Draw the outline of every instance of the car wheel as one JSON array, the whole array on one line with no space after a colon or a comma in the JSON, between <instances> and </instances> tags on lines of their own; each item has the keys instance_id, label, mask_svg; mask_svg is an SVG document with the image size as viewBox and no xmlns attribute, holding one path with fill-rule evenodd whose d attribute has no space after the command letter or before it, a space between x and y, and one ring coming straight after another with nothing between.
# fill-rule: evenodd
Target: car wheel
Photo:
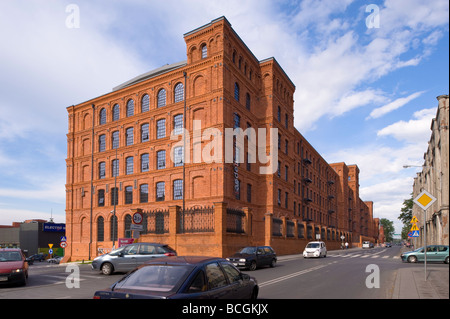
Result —
<instances>
[{"instance_id":1,"label":"car wheel","mask_svg":"<svg viewBox=\"0 0 450 319\"><path fill-rule=\"evenodd\" d=\"M274 259L273 258L269 266L272 268L274 268L276 264L276 260Z\"/></svg>"},{"instance_id":2,"label":"car wheel","mask_svg":"<svg viewBox=\"0 0 450 319\"><path fill-rule=\"evenodd\" d=\"M449 264L449 256L447 256L444 261L445 264Z\"/></svg>"},{"instance_id":3,"label":"car wheel","mask_svg":"<svg viewBox=\"0 0 450 319\"><path fill-rule=\"evenodd\" d=\"M249 270L252 271L256 270L256 262L254 261L252 261L250 265Z\"/></svg>"},{"instance_id":4,"label":"car wheel","mask_svg":"<svg viewBox=\"0 0 450 319\"><path fill-rule=\"evenodd\" d=\"M109 263L105 263L101 266L101 270L104 275L111 275L113 273L114 269L113 265Z\"/></svg>"},{"instance_id":5,"label":"car wheel","mask_svg":"<svg viewBox=\"0 0 450 319\"><path fill-rule=\"evenodd\" d=\"M411 263L416 263L417 261L417 257L415 256L409 256L407 259L408 262Z\"/></svg>"},{"instance_id":6,"label":"car wheel","mask_svg":"<svg viewBox=\"0 0 450 319\"><path fill-rule=\"evenodd\" d=\"M254 288L251 295L250 299L255 300L257 299L258 295L258 289L259 288L255 287Z\"/></svg>"}]
</instances>

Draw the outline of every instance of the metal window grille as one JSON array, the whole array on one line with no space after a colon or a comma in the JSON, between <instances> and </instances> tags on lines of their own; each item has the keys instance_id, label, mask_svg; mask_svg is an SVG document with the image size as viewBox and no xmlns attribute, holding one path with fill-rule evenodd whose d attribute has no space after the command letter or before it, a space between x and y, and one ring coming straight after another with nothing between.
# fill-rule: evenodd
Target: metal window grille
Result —
<instances>
[{"instance_id":1,"label":"metal window grille","mask_svg":"<svg viewBox=\"0 0 450 319\"><path fill-rule=\"evenodd\" d=\"M116 121L120 119L120 108L118 104L115 104L113 107L113 121Z\"/></svg>"},{"instance_id":2,"label":"metal window grille","mask_svg":"<svg viewBox=\"0 0 450 319\"><path fill-rule=\"evenodd\" d=\"M188 209L184 211L180 210L178 213L180 222L178 226L178 233L185 233L208 232L214 232L214 207L204 207L200 208L194 207Z\"/></svg>"},{"instance_id":3,"label":"metal window grille","mask_svg":"<svg viewBox=\"0 0 450 319\"><path fill-rule=\"evenodd\" d=\"M165 182L160 182L156 183L156 201L164 201L165 199Z\"/></svg>"},{"instance_id":4,"label":"metal window grille","mask_svg":"<svg viewBox=\"0 0 450 319\"><path fill-rule=\"evenodd\" d=\"M158 93L157 98L157 108L162 107L166 105L166 91L165 89L161 89Z\"/></svg>"},{"instance_id":5,"label":"metal window grille","mask_svg":"<svg viewBox=\"0 0 450 319\"><path fill-rule=\"evenodd\" d=\"M99 122L100 125L106 124L106 109L102 108L100 111Z\"/></svg>"},{"instance_id":6,"label":"metal window grille","mask_svg":"<svg viewBox=\"0 0 450 319\"><path fill-rule=\"evenodd\" d=\"M227 208L226 212L227 216L226 220L227 222L226 226L227 228L227 232L236 233L241 233L239 234L245 233L244 223L245 213L242 211L237 209L233 209Z\"/></svg>"},{"instance_id":7,"label":"metal window grille","mask_svg":"<svg viewBox=\"0 0 450 319\"><path fill-rule=\"evenodd\" d=\"M158 139L163 138L166 136L166 130L165 119L161 119L157 121L157 137Z\"/></svg>"},{"instance_id":8,"label":"metal window grille","mask_svg":"<svg viewBox=\"0 0 450 319\"><path fill-rule=\"evenodd\" d=\"M141 142L144 142L149 141L149 125L148 123L141 125Z\"/></svg>"},{"instance_id":9,"label":"metal window grille","mask_svg":"<svg viewBox=\"0 0 450 319\"><path fill-rule=\"evenodd\" d=\"M149 192L148 188L148 184L143 184L141 185L140 186L140 203L147 203L148 201L148 196Z\"/></svg>"},{"instance_id":10,"label":"metal window grille","mask_svg":"<svg viewBox=\"0 0 450 319\"><path fill-rule=\"evenodd\" d=\"M277 218L273 218L272 220L272 224L273 228L272 233L273 236L282 236L282 220Z\"/></svg>"},{"instance_id":11,"label":"metal window grille","mask_svg":"<svg viewBox=\"0 0 450 319\"><path fill-rule=\"evenodd\" d=\"M134 166L134 157L130 156L132 157L127 157L126 160L126 175L128 175L133 174Z\"/></svg>"},{"instance_id":12,"label":"metal window grille","mask_svg":"<svg viewBox=\"0 0 450 319\"><path fill-rule=\"evenodd\" d=\"M149 104L150 100L149 95L146 94L142 97L141 102L141 111L142 113L145 112L149 111Z\"/></svg>"},{"instance_id":13,"label":"metal window grille","mask_svg":"<svg viewBox=\"0 0 450 319\"><path fill-rule=\"evenodd\" d=\"M133 187L131 186L126 186L125 189L125 204L132 204L133 202Z\"/></svg>"},{"instance_id":14,"label":"metal window grille","mask_svg":"<svg viewBox=\"0 0 450 319\"><path fill-rule=\"evenodd\" d=\"M184 85L182 83L178 83L175 87L174 92L174 102L176 103L180 102L184 100Z\"/></svg>"},{"instance_id":15,"label":"metal window grille","mask_svg":"<svg viewBox=\"0 0 450 319\"><path fill-rule=\"evenodd\" d=\"M157 169L162 169L166 168L166 151L164 150L157 152Z\"/></svg>"},{"instance_id":16,"label":"metal window grille","mask_svg":"<svg viewBox=\"0 0 450 319\"><path fill-rule=\"evenodd\" d=\"M145 172L149 171L149 154L147 153L141 155L141 172Z\"/></svg>"}]
</instances>

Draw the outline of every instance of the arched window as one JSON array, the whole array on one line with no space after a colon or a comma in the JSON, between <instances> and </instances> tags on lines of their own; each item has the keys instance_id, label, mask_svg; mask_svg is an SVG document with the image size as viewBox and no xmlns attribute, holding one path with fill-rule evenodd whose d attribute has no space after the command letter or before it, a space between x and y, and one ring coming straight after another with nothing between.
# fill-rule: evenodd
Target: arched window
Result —
<instances>
[{"instance_id":1,"label":"arched window","mask_svg":"<svg viewBox=\"0 0 450 319\"><path fill-rule=\"evenodd\" d=\"M120 119L120 108L118 104L115 104L113 107L113 121L116 121Z\"/></svg>"},{"instance_id":2,"label":"arched window","mask_svg":"<svg viewBox=\"0 0 450 319\"><path fill-rule=\"evenodd\" d=\"M184 85L180 82L175 86L174 93L174 101L175 103L180 102L184 100Z\"/></svg>"},{"instance_id":3,"label":"arched window","mask_svg":"<svg viewBox=\"0 0 450 319\"><path fill-rule=\"evenodd\" d=\"M133 115L134 115L134 100L130 99L127 103L126 109L127 117L129 117Z\"/></svg>"},{"instance_id":4,"label":"arched window","mask_svg":"<svg viewBox=\"0 0 450 319\"><path fill-rule=\"evenodd\" d=\"M206 44L203 44L201 48L202 58L202 59L207 58L207 48Z\"/></svg>"},{"instance_id":5,"label":"arched window","mask_svg":"<svg viewBox=\"0 0 450 319\"><path fill-rule=\"evenodd\" d=\"M106 110L107 109L103 108L100 110L100 114L99 119L100 117L99 124L101 125L106 124Z\"/></svg>"},{"instance_id":6,"label":"arched window","mask_svg":"<svg viewBox=\"0 0 450 319\"><path fill-rule=\"evenodd\" d=\"M234 94L236 101L239 101L240 91L240 90L239 86L237 82L235 82L234 90Z\"/></svg>"},{"instance_id":7,"label":"arched window","mask_svg":"<svg viewBox=\"0 0 450 319\"><path fill-rule=\"evenodd\" d=\"M157 98L157 108L162 107L166 105L166 91L165 89L161 89L158 93Z\"/></svg>"},{"instance_id":8,"label":"arched window","mask_svg":"<svg viewBox=\"0 0 450 319\"><path fill-rule=\"evenodd\" d=\"M99 242L103 242L104 240L104 219L101 215L97 220L97 241Z\"/></svg>"},{"instance_id":9,"label":"arched window","mask_svg":"<svg viewBox=\"0 0 450 319\"><path fill-rule=\"evenodd\" d=\"M141 102L141 111L142 113L145 112L149 111L149 96L150 95L146 94L142 97Z\"/></svg>"}]
</instances>

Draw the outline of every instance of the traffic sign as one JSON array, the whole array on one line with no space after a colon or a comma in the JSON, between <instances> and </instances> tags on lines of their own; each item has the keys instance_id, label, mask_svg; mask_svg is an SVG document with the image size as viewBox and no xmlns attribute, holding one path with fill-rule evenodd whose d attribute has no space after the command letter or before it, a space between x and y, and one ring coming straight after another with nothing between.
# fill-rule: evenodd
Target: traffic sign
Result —
<instances>
[{"instance_id":1,"label":"traffic sign","mask_svg":"<svg viewBox=\"0 0 450 319\"><path fill-rule=\"evenodd\" d=\"M143 220L143 216L142 213L138 212L137 212L133 214L133 223L136 224L141 224Z\"/></svg>"},{"instance_id":2,"label":"traffic sign","mask_svg":"<svg viewBox=\"0 0 450 319\"><path fill-rule=\"evenodd\" d=\"M415 223L419 222L416 216L413 216L412 221L411 219L410 223Z\"/></svg>"},{"instance_id":3,"label":"traffic sign","mask_svg":"<svg viewBox=\"0 0 450 319\"><path fill-rule=\"evenodd\" d=\"M66 241L62 241L60 244L61 249L62 248L66 248L67 246L67 242Z\"/></svg>"},{"instance_id":4,"label":"traffic sign","mask_svg":"<svg viewBox=\"0 0 450 319\"><path fill-rule=\"evenodd\" d=\"M61 242L66 242L67 240L66 236L62 236L60 239Z\"/></svg>"},{"instance_id":5,"label":"traffic sign","mask_svg":"<svg viewBox=\"0 0 450 319\"><path fill-rule=\"evenodd\" d=\"M49 248L51 249L53 246L53 244L48 244Z\"/></svg>"},{"instance_id":6,"label":"traffic sign","mask_svg":"<svg viewBox=\"0 0 450 319\"><path fill-rule=\"evenodd\" d=\"M420 235L420 231L418 230L414 231L413 231L409 234L412 234L408 237L419 237Z\"/></svg>"},{"instance_id":7,"label":"traffic sign","mask_svg":"<svg viewBox=\"0 0 450 319\"><path fill-rule=\"evenodd\" d=\"M436 200L436 198L428 192L425 190L423 190L417 197L413 199L414 204L415 203L424 210L428 209Z\"/></svg>"},{"instance_id":8,"label":"traffic sign","mask_svg":"<svg viewBox=\"0 0 450 319\"><path fill-rule=\"evenodd\" d=\"M413 224L412 229L411 227L410 231L418 231L419 229L416 224Z\"/></svg>"},{"instance_id":9,"label":"traffic sign","mask_svg":"<svg viewBox=\"0 0 450 319\"><path fill-rule=\"evenodd\" d=\"M48 251L49 254L53 254L53 249L50 248Z\"/></svg>"}]
</instances>

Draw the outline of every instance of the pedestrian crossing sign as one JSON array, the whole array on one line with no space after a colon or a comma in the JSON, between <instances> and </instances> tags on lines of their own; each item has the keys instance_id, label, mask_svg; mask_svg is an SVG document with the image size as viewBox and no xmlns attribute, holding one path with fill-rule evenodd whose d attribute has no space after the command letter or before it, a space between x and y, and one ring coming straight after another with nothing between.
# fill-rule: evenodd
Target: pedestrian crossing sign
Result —
<instances>
[{"instance_id":1,"label":"pedestrian crossing sign","mask_svg":"<svg viewBox=\"0 0 450 319\"><path fill-rule=\"evenodd\" d=\"M414 231L410 231L412 232L408 233L408 237L419 237L420 235L420 231L418 230Z\"/></svg>"},{"instance_id":2,"label":"pedestrian crossing sign","mask_svg":"<svg viewBox=\"0 0 450 319\"><path fill-rule=\"evenodd\" d=\"M412 229L411 227L410 231L419 231L419 229L416 224L413 224Z\"/></svg>"},{"instance_id":3,"label":"pedestrian crossing sign","mask_svg":"<svg viewBox=\"0 0 450 319\"><path fill-rule=\"evenodd\" d=\"M411 219L410 223L414 223L412 224L419 222L416 216L413 216L412 221Z\"/></svg>"}]
</instances>

